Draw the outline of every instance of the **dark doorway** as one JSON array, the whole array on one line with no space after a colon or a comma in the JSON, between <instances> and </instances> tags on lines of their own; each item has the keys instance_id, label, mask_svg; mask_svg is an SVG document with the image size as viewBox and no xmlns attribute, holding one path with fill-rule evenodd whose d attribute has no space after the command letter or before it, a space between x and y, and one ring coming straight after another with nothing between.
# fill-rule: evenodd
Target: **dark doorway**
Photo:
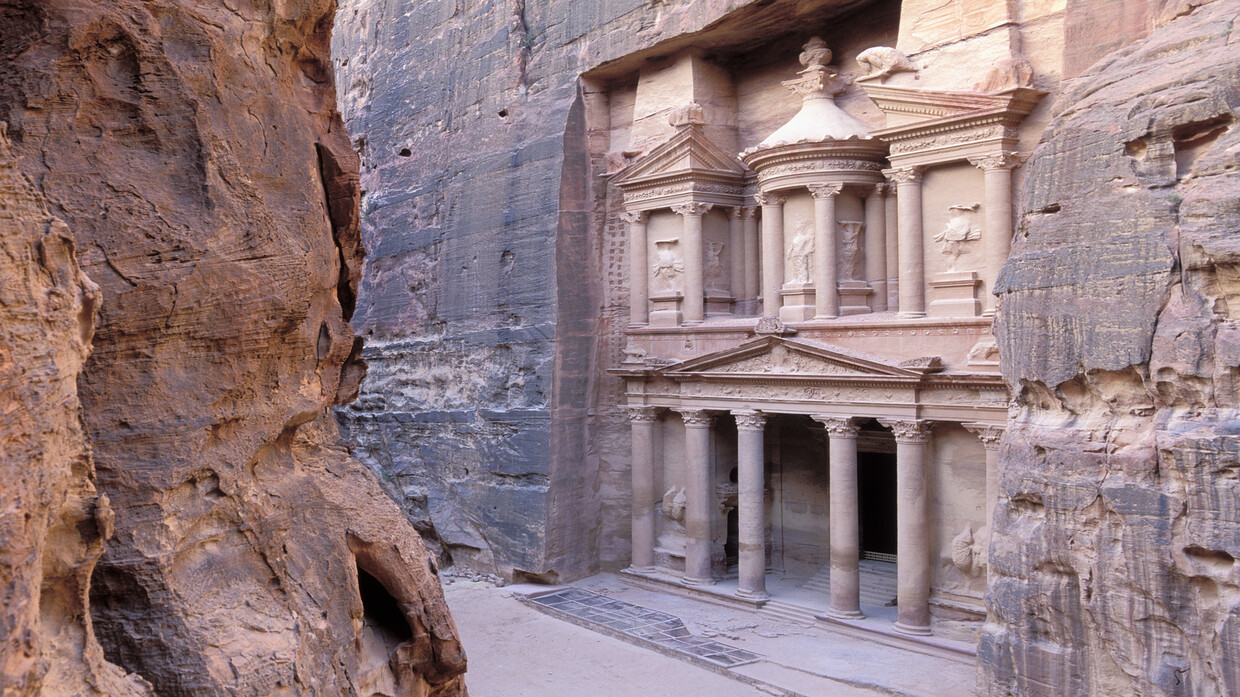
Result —
<instances>
[{"instance_id":1,"label":"dark doorway","mask_svg":"<svg viewBox=\"0 0 1240 697\"><path fill-rule=\"evenodd\" d=\"M863 559L872 559L891 562L895 561L897 535L896 506L896 458L894 453L858 452L858 473L860 540Z\"/></svg>"}]
</instances>

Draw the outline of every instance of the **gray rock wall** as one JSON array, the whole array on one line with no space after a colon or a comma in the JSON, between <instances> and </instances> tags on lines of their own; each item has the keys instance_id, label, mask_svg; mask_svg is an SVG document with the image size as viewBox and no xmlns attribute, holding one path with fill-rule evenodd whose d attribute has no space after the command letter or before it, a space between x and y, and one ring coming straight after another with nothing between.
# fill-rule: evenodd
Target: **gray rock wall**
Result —
<instances>
[{"instance_id":1,"label":"gray rock wall","mask_svg":"<svg viewBox=\"0 0 1240 697\"><path fill-rule=\"evenodd\" d=\"M980 646L981 681L990 695L1048 696L1240 695L1240 565L1240 464L1240 283L1240 127L1240 39L1234 27L1240 2L1221 0L1197 8L1173 2L1150 37L1110 55L1087 71L1060 102L1059 113L1027 167L1022 228L999 285L1003 305L997 326L1005 374L1018 397L1001 452L1001 490L990 557L989 621Z\"/></svg>"},{"instance_id":2,"label":"gray rock wall","mask_svg":"<svg viewBox=\"0 0 1240 697\"><path fill-rule=\"evenodd\" d=\"M358 402L337 412L358 456L378 472L424 534L446 546L455 560L508 573L573 576L627 561L627 458L609 458L617 447L627 447L627 426L598 395L615 389L601 371L620 355L615 336L628 299L603 297L604 243L589 231L602 229L600 182L590 178L589 158L601 156L587 123L588 102L579 91L580 73L622 58L640 62L642 51L672 51L708 28L715 43L764 42L856 1L781 2L755 7L747 0L696 0L674 3L628 0L558 0L469 3L348 0L341 3L333 43L342 112L362 159L362 230L368 253L355 321L368 341L364 356L371 367Z\"/></svg>"}]
</instances>

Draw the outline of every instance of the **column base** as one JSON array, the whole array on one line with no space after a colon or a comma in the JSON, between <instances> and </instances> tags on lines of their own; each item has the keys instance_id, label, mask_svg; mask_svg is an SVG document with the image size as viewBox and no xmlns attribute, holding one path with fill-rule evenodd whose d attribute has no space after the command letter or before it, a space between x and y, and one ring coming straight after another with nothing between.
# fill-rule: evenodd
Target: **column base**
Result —
<instances>
[{"instance_id":1,"label":"column base","mask_svg":"<svg viewBox=\"0 0 1240 697\"><path fill-rule=\"evenodd\" d=\"M687 576L681 577L681 584L687 586L712 586L716 583L713 578L700 578Z\"/></svg>"},{"instance_id":2,"label":"column base","mask_svg":"<svg viewBox=\"0 0 1240 697\"><path fill-rule=\"evenodd\" d=\"M765 601L770 599L770 595L764 590L751 590L739 588L734 593L737 597L749 600Z\"/></svg>"},{"instance_id":3,"label":"column base","mask_svg":"<svg viewBox=\"0 0 1240 697\"><path fill-rule=\"evenodd\" d=\"M897 319L909 319L922 318L926 316L926 312L922 311L915 312L911 311L900 311L897 315Z\"/></svg>"},{"instance_id":4,"label":"column base","mask_svg":"<svg viewBox=\"0 0 1240 697\"><path fill-rule=\"evenodd\" d=\"M823 617L835 620L853 621L865 618L865 614L858 610L838 610L830 607L824 614Z\"/></svg>"},{"instance_id":5,"label":"column base","mask_svg":"<svg viewBox=\"0 0 1240 697\"><path fill-rule=\"evenodd\" d=\"M839 315L835 314L831 314L827 315L815 315L812 319L815 321L829 320L838 318Z\"/></svg>"},{"instance_id":6,"label":"column base","mask_svg":"<svg viewBox=\"0 0 1240 697\"><path fill-rule=\"evenodd\" d=\"M909 626L898 621L893 624L894 631L903 634L913 636L932 636L933 634L929 625L921 626Z\"/></svg>"},{"instance_id":7,"label":"column base","mask_svg":"<svg viewBox=\"0 0 1240 697\"><path fill-rule=\"evenodd\" d=\"M622 572L637 574L646 574L655 572L657 568L653 565L647 566L639 566L631 565L622 570Z\"/></svg>"}]
</instances>

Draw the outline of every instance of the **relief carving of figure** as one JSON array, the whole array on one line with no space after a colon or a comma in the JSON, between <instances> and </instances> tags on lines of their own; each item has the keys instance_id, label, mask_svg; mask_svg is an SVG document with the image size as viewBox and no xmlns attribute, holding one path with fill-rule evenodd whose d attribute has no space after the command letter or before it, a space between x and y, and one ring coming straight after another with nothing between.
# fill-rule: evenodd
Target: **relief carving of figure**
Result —
<instances>
[{"instance_id":1,"label":"relief carving of figure","mask_svg":"<svg viewBox=\"0 0 1240 697\"><path fill-rule=\"evenodd\" d=\"M808 222L802 221L798 226L791 245L786 254L791 277L790 281L796 283L810 283L812 276L813 255L815 251L814 231Z\"/></svg>"},{"instance_id":2,"label":"relief carving of figure","mask_svg":"<svg viewBox=\"0 0 1240 697\"><path fill-rule=\"evenodd\" d=\"M980 239L980 232L974 224L971 218L971 214L975 214L980 207L980 202L969 205L954 205L949 207L949 211L955 211L954 215L948 220L943 230L936 234L933 239L943 245L943 252L950 258L950 269L955 270L959 257L967 251L967 242Z\"/></svg>"},{"instance_id":3,"label":"relief carving of figure","mask_svg":"<svg viewBox=\"0 0 1240 697\"><path fill-rule=\"evenodd\" d=\"M880 81L893 73L900 72L916 72L919 68L906 56L895 48L882 46L877 46L865 50L857 56L857 63L862 69L867 71L863 78L879 77Z\"/></svg>"},{"instance_id":4,"label":"relief carving of figure","mask_svg":"<svg viewBox=\"0 0 1240 697\"><path fill-rule=\"evenodd\" d=\"M681 488L673 487L663 494L661 509L666 518L679 522L684 522L686 504L687 500L685 488Z\"/></svg>"},{"instance_id":5,"label":"relief carving of figure","mask_svg":"<svg viewBox=\"0 0 1240 697\"><path fill-rule=\"evenodd\" d=\"M684 272L684 262L675 254L675 248L678 243L678 239L655 241L657 253L655 262L652 267L655 284L655 292L670 293L679 290L677 280Z\"/></svg>"},{"instance_id":6,"label":"relief carving of figure","mask_svg":"<svg viewBox=\"0 0 1240 697\"><path fill-rule=\"evenodd\" d=\"M842 252L840 256L839 277L843 280L861 280L862 275L861 268L861 248L862 240L861 236L864 225L862 221L838 221L837 225L842 237Z\"/></svg>"},{"instance_id":7,"label":"relief carving of figure","mask_svg":"<svg viewBox=\"0 0 1240 697\"><path fill-rule=\"evenodd\" d=\"M711 291L726 292L724 284L724 268L720 258L725 246L722 242L708 242L705 249L706 257L704 272L704 281L706 289Z\"/></svg>"}]
</instances>

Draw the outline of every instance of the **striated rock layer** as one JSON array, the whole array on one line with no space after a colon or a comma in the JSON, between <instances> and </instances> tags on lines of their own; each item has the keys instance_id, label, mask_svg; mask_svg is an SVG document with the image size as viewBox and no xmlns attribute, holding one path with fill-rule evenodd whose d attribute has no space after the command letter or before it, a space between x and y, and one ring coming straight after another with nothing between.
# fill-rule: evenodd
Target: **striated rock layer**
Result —
<instances>
[{"instance_id":1,"label":"striated rock layer","mask_svg":"<svg viewBox=\"0 0 1240 697\"><path fill-rule=\"evenodd\" d=\"M990 562L989 622L980 646L981 680L991 695L1124 696L1240 694L1240 500L1240 175L1240 39L1235 30L1236 2L1218 1L1189 11L1194 3L1176 3L1165 17L1181 13L1144 39L1094 65L1062 100L1059 114L1028 165L1023 228L1000 282L1003 303L997 328L1005 374L1018 398L1003 445L1001 483Z\"/></svg>"},{"instance_id":2,"label":"striated rock layer","mask_svg":"<svg viewBox=\"0 0 1240 697\"><path fill-rule=\"evenodd\" d=\"M45 694L126 694L148 682L159 695L463 695L464 658L430 558L418 536L370 473L342 446L328 407L353 399L364 370L351 324L362 255L357 216L357 163L335 108L328 47L335 9L333 0L220 3L203 0L19 0L0 3L0 121L6 121L20 168L48 209L27 202L17 218L28 230L11 244L28 257L38 233L42 277L16 264L18 302L49 305L26 313L25 322L43 322L53 340L38 346L14 324L17 352L34 351L27 380L51 399L45 423L5 423L5 433L29 440L30 458L46 452L45 469L23 473L33 497L21 502L33 519L4 522L10 578L4 578L14 624L4 655L5 674L34 687L39 672L81 674ZM106 658L134 675L130 679L92 654L86 580L111 518L92 492L70 388L88 341L93 297L74 269L70 228L83 269L103 290L94 348L77 385L101 491L110 499L115 531L89 585L89 616ZM31 602L43 526L51 528L58 557L43 556L44 582L66 620L44 644L41 664ZM84 643L82 666L60 666L60 641ZM22 397L7 388L15 378L3 374L5 414ZM39 283L61 289L43 300Z\"/></svg>"}]
</instances>

